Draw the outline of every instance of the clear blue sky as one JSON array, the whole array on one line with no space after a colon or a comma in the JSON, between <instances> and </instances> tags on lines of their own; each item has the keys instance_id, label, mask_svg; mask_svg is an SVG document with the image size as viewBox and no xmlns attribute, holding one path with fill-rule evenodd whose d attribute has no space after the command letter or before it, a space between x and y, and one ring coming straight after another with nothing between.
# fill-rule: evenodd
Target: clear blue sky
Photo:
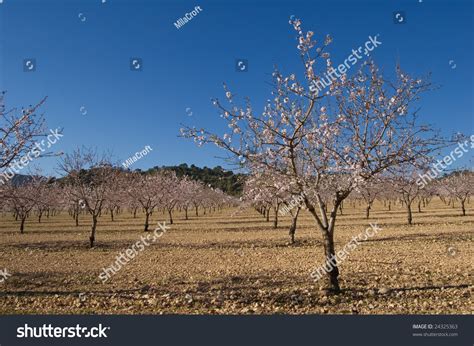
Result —
<instances>
[{"instance_id":1,"label":"clear blue sky","mask_svg":"<svg viewBox=\"0 0 474 346\"><path fill-rule=\"evenodd\" d=\"M68 152L80 145L112 150L118 160L124 160L147 145L153 147L153 152L130 168L142 168L183 163L212 166L223 163L214 156L221 154L215 147L197 148L192 141L178 138L180 123L192 124L218 130L224 125L210 102L211 97L223 97L222 83L226 82L239 97L250 96L258 110L270 92L269 83L273 65L277 64L284 72L295 72L301 76L301 65L296 48L295 33L287 21L292 14L303 20L303 28L314 30L317 40L329 33L334 39L330 49L333 63L339 64L371 35L379 34L382 44L372 55L379 66L390 75L397 61L411 75L424 75L432 71L432 81L442 87L426 95L421 104L421 121L432 123L446 134L458 131L473 134L473 4L472 0L458 1L415 0L405 1L376 0L370 1L179 1L91 0L73 1L3 0L0 7L0 90L7 90L7 107L29 105L48 95L48 102L43 108L49 128L64 127L64 137L54 148ZM203 11L179 30L172 23L199 4ZM235 58L243 58L249 60L249 71L243 74L235 71ZM143 61L143 70L139 72L129 71L130 57L140 57ZM23 72L24 58L36 58L36 72ZM405 11L406 24L393 24L393 11ZM36 161L49 174L55 165L53 160ZM80 111L82 105L88 111L85 116ZM191 108L192 116L186 114L186 108ZM461 163L468 164L465 157Z\"/></svg>"}]
</instances>

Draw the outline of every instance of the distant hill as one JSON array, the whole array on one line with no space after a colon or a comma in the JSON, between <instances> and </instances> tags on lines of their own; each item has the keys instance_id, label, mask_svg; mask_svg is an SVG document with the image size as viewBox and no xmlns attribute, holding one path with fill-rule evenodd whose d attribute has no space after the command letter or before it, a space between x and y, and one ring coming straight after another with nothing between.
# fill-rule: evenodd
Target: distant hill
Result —
<instances>
[{"instance_id":1,"label":"distant hill","mask_svg":"<svg viewBox=\"0 0 474 346\"><path fill-rule=\"evenodd\" d=\"M231 171L225 170L220 166L212 168L205 167L201 168L194 165L193 164L189 166L185 163L178 166L164 166L160 167L156 166L144 172L145 173L150 173L159 170L165 170L174 171L178 177L187 176L194 180L200 181L207 185L211 185L212 187L221 189L224 192L233 196L240 196L243 190L243 183L245 178L245 174L235 174Z\"/></svg>"},{"instance_id":2,"label":"distant hill","mask_svg":"<svg viewBox=\"0 0 474 346\"><path fill-rule=\"evenodd\" d=\"M29 175L15 174L11 180L11 181L14 186L18 186L29 183L32 179L33 178Z\"/></svg>"},{"instance_id":3,"label":"distant hill","mask_svg":"<svg viewBox=\"0 0 474 346\"><path fill-rule=\"evenodd\" d=\"M162 170L174 171L178 177L187 176L194 180L200 181L214 188L217 188L230 195L235 196L240 196L242 193L244 180L246 176L243 174L235 174L231 171L225 170L220 166L212 168L205 167L201 168L194 165L189 166L185 163L178 166L156 166L145 171L138 169L134 170L146 174L147 174ZM13 184L17 186L27 183L33 178L27 175L16 174L12 180ZM60 178L51 178L49 181L65 182L65 177Z\"/></svg>"},{"instance_id":4,"label":"distant hill","mask_svg":"<svg viewBox=\"0 0 474 346\"><path fill-rule=\"evenodd\" d=\"M16 174L10 179L11 183L15 186L20 186L24 184L26 184L32 181L33 180L33 176L30 175ZM36 177L39 178L43 180L49 182L47 183L55 181L55 178L50 178L39 176Z\"/></svg>"}]
</instances>

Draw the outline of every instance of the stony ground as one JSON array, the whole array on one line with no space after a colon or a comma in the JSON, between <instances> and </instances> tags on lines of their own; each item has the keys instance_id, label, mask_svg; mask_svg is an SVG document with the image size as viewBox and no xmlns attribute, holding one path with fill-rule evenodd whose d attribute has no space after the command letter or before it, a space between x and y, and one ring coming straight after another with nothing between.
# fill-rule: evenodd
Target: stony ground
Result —
<instances>
[{"instance_id":1,"label":"stony ground","mask_svg":"<svg viewBox=\"0 0 474 346\"><path fill-rule=\"evenodd\" d=\"M142 216L134 220L129 213L120 214L113 223L106 214L100 220L95 249L88 249L89 218L82 216L79 227L75 227L72 219L66 214L44 219L40 225L33 216L27 223L25 234L19 234L18 225L9 215L0 216L0 268L12 275L0 282L0 314L116 314L345 314L471 314L473 310L471 295L473 291L473 253L471 244L474 227L473 205L468 205L468 216L461 217L459 208L451 208L438 201L433 201L422 213L414 212L414 226L405 225L405 211L398 206L389 212L380 204L376 205L369 221L364 218L363 206L346 207L338 222L335 236L337 249L342 248L354 236L362 232L374 221L382 230L359 246L340 264L342 295L326 296L317 282L311 281L310 272L323 262L321 237L308 213L303 214L299 221L296 245L288 245L289 218L283 218L277 230L252 209L233 216L234 210L226 210L185 220L178 214L173 225L156 243L147 247L106 283L102 283L98 276L102 269L114 263L117 255L142 237ZM165 220L165 216L158 212L153 217L154 222Z\"/></svg>"}]
</instances>

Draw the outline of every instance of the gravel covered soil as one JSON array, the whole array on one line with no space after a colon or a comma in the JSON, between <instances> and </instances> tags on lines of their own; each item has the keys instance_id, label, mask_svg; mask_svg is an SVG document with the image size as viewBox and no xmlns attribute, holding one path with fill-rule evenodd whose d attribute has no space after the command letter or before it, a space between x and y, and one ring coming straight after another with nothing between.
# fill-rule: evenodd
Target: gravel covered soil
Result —
<instances>
[{"instance_id":1,"label":"gravel covered soil","mask_svg":"<svg viewBox=\"0 0 474 346\"><path fill-rule=\"evenodd\" d=\"M400 205L389 212L380 204L375 204L369 220L364 219L364 206L346 207L336 226L336 251L369 226L369 222L375 223L382 229L374 236L359 244L340 264L340 284L343 292L336 296L326 295L321 282L311 280L310 273L324 262L320 234L309 214L303 213L299 220L295 245L288 244L289 218L282 217L277 230L255 211L249 209L235 215L235 210L230 209L185 220L182 214L176 213L175 222L163 236L143 250L105 283L98 277L101 271L115 262L115 257L129 248L143 236L141 215L135 219L128 213L119 214L113 223L106 214L99 221L96 248L88 249L89 218L82 216L79 227L75 227L72 219L66 214L43 219L41 224L33 217L26 223L25 234L20 234L18 224L8 215L0 216L0 270L6 270L9 276L0 281L0 314L284 314L470 314L474 311L471 296L473 289L473 261L472 240L474 220L472 204L468 205L467 216L461 218L459 210L446 206L440 201L433 201L420 213L414 213L414 226L405 225L406 215ZM161 212L154 215L153 222L166 220Z\"/></svg>"}]
</instances>

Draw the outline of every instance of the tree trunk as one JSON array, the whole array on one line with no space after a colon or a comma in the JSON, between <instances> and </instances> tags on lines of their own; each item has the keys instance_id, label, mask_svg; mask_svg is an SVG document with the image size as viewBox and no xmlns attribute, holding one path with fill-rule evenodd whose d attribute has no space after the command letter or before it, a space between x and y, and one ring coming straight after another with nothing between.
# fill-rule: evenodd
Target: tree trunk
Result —
<instances>
[{"instance_id":1,"label":"tree trunk","mask_svg":"<svg viewBox=\"0 0 474 346\"><path fill-rule=\"evenodd\" d=\"M185 220L188 220L188 208L186 208L188 207L184 208L185 212Z\"/></svg>"},{"instance_id":2,"label":"tree trunk","mask_svg":"<svg viewBox=\"0 0 474 346\"><path fill-rule=\"evenodd\" d=\"M338 280L339 272L336 259L334 245L334 239L333 239L338 207L343 198L335 200L332 210L330 214L329 223L326 217L326 207L319 197L318 203L323 217L322 221L320 220L314 207L306 199L305 202L306 206L317 222L322 234L325 254L326 259L325 263L326 279L326 289L331 293L335 293L337 294L341 292Z\"/></svg>"},{"instance_id":3,"label":"tree trunk","mask_svg":"<svg viewBox=\"0 0 474 346\"><path fill-rule=\"evenodd\" d=\"M465 203L464 199L463 201L462 199L461 201L462 215L465 216L466 216Z\"/></svg>"},{"instance_id":4,"label":"tree trunk","mask_svg":"<svg viewBox=\"0 0 474 346\"><path fill-rule=\"evenodd\" d=\"M172 210L171 209L169 210L168 211L170 223L171 224L173 224Z\"/></svg>"},{"instance_id":5,"label":"tree trunk","mask_svg":"<svg viewBox=\"0 0 474 346\"><path fill-rule=\"evenodd\" d=\"M333 235L333 232L324 229L323 233L324 247L326 259L326 267L332 269L327 272L326 281L327 286L332 293L340 293L340 287L338 281L339 271L337 266L337 262L335 254Z\"/></svg>"},{"instance_id":6,"label":"tree trunk","mask_svg":"<svg viewBox=\"0 0 474 346\"><path fill-rule=\"evenodd\" d=\"M279 207L278 205L275 209L274 207L275 214L273 224L273 228L276 229L278 228L278 213Z\"/></svg>"},{"instance_id":7,"label":"tree trunk","mask_svg":"<svg viewBox=\"0 0 474 346\"><path fill-rule=\"evenodd\" d=\"M91 248L94 247L95 237L97 222L97 216L93 215L93 220L91 229L90 242L90 246Z\"/></svg>"},{"instance_id":8,"label":"tree trunk","mask_svg":"<svg viewBox=\"0 0 474 346\"><path fill-rule=\"evenodd\" d=\"M144 232L148 232L149 222L149 218L150 214L149 211L145 211L146 214L144 228Z\"/></svg>"},{"instance_id":9,"label":"tree trunk","mask_svg":"<svg viewBox=\"0 0 474 346\"><path fill-rule=\"evenodd\" d=\"M270 209L269 207L266 211L266 221L269 222L269 217Z\"/></svg>"},{"instance_id":10,"label":"tree trunk","mask_svg":"<svg viewBox=\"0 0 474 346\"><path fill-rule=\"evenodd\" d=\"M369 202L366 207L366 219L369 219L371 206Z\"/></svg>"},{"instance_id":11,"label":"tree trunk","mask_svg":"<svg viewBox=\"0 0 474 346\"><path fill-rule=\"evenodd\" d=\"M24 228L26 217L27 216L21 218L20 230L20 233L23 234L24 232Z\"/></svg>"},{"instance_id":12,"label":"tree trunk","mask_svg":"<svg viewBox=\"0 0 474 346\"><path fill-rule=\"evenodd\" d=\"M412 225L412 216L411 203L407 202L406 204L407 210L407 219L408 225Z\"/></svg>"},{"instance_id":13,"label":"tree trunk","mask_svg":"<svg viewBox=\"0 0 474 346\"><path fill-rule=\"evenodd\" d=\"M110 210L111 216L111 220L113 223L114 219L114 213L113 209Z\"/></svg>"},{"instance_id":14,"label":"tree trunk","mask_svg":"<svg viewBox=\"0 0 474 346\"><path fill-rule=\"evenodd\" d=\"M290 244L294 244L295 242L295 238L296 224L296 220L294 217L290 226L289 232L290 240Z\"/></svg>"},{"instance_id":15,"label":"tree trunk","mask_svg":"<svg viewBox=\"0 0 474 346\"><path fill-rule=\"evenodd\" d=\"M79 225L79 211L77 207L77 211L76 209L74 217L75 219L75 224L77 228Z\"/></svg>"},{"instance_id":16,"label":"tree trunk","mask_svg":"<svg viewBox=\"0 0 474 346\"><path fill-rule=\"evenodd\" d=\"M290 240L290 244L294 244L295 242L295 234L297 226L297 220L300 209L301 208L298 208L295 215L293 216L292 217L292 222L290 226L289 232Z\"/></svg>"},{"instance_id":17,"label":"tree trunk","mask_svg":"<svg viewBox=\"0 0 474 346\"><path fill-rule=\"evenodd\" d=\"M421 213L422 212L421 209L421 202L419 199L418 204L418 212Z\"/></svg>"},{"instance_id":18,"label":"tree trunk","mask_svg":"<svg viewBox=\"0 0 474 346\"><path fill-rule=\"evenodd\" d=\"M195 216L198 217L199 216L198 213L198 206L196 206L195 209Z\"/></svg>"}]
</instances>

